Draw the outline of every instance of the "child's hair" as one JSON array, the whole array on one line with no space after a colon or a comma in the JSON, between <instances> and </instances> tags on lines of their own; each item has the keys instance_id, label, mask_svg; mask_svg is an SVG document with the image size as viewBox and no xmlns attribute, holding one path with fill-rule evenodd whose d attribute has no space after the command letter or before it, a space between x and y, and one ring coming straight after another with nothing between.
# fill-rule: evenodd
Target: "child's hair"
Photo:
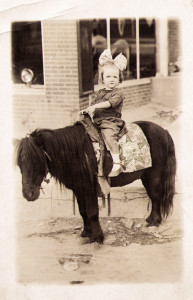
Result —
<instances>
[{"instance_id":1,"label":"child's hair","mask_svg":"<svg viewBox=\"0 0 193 300\"><path fill-rule=\"evenodd\" d=\"M103 76L104 70L104 66L100 67L102 68L99 67L99 83L103 83ZM119 70L119 83L123 83L122 82L124 78L123 79L123 74L121 70Z\"/></svg>"}]
</instances>

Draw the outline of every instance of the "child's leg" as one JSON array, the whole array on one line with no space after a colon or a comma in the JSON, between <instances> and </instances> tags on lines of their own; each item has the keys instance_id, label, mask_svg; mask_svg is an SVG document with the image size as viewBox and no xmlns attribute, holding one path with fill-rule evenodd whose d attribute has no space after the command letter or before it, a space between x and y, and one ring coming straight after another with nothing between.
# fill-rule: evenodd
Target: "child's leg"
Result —
<instances>
[{"instance_id":1,"label":"child's leg","mask_svg":"<svg viewBox=\"0 0 193 300\"><path fill-rule=\"evenodd\" d=\"M107 120L104 120L99 127L100 127L102 136L103 136L104 141L107 148L111 153L112 154L119 154L118 136L119 132L120 132L120 128L114 123Z\"/></svg>"},{"instance_id":2,"label":"child's leg","mask_svg":"<svg viewBox=\"0 0 193 300\"><path fill-rule=\"evenodd\" d=\"M119 154L118 135L118 134L120 130L119 127L114 123L106 120L100 125L102 135L103 137L107 148L111 153L113 160L113 167L111 173L108 175L111 177L118 176L121 170Z\"/></svg>"}]
</instances>

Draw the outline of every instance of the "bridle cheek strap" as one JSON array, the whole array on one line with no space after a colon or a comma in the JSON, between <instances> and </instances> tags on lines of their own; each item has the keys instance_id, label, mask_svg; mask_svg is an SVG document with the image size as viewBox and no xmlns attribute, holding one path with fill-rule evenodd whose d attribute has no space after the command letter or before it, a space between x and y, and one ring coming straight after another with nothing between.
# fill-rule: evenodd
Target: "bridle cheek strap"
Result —
<instances>
[{"instance_id":1,"label":"bridle cheek strap","mask_svg":"<svg viewBox=\"0 0 193 300\"><path fill-rule=\"evenodd\" d=\"M49 183L51 178L52 178L52 176L51 174L49 179L46 178L48 173L49 173L49 171L47 163L46 157L50 160L48 161L52 161L50 157L47 152L43 149L42 150L45 155L46 167L46 175L43 180L45 182L48 184Z\"/></svg>"}]
</instances>

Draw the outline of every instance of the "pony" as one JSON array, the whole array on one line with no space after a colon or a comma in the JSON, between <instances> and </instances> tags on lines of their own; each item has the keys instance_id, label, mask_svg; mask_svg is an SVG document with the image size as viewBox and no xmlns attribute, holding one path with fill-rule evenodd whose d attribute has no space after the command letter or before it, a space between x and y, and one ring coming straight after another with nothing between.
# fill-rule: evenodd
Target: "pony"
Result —
<instances>
[{"instance_id":1,"label":"pony","mask_svg":"<svg viewBox=\"0 0 193 300\"><path fill-rule=\"evenodd\" d=\"M79 121L74 124L66 127L57 129L37 129L25 137L19 140L16 149L16 163L19 167L22 175L22 188L23 196L29 201L34 201L39 198L42 181L45 180L48 172L55 178L56 182L65 187L72 190L77 200L79 212L83 220L83 230L80 235L83 237L89 237L91 242L103 243L104 236L99 219L98 196L98 168L97 161L91 139L85 128ZM175 181L176 167L175 148L173 140L168 131L153 122L145 121L136 121L135 123L141 128L145 135L149 144L152 160L152 166L148 168L128 173L121 173L116 177L112 177L110 183L111 187L118 187L126 185L136 180L141 180L151 201L151 211L146 220L148 226L159 226L164 218L167 218L173 206L173 199L175 191ZM110 173L112 166L112 160L107 157L104 163L106 177Z\"/></svg>"}]
</instances>

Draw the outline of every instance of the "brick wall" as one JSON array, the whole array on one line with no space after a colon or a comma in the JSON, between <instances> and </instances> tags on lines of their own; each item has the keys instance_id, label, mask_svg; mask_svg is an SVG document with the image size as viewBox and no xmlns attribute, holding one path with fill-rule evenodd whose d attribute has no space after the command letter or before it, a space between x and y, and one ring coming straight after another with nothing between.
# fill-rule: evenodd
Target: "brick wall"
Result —
<instances>
[{"instance_id":1,"label":"brick wall","mask_svg":"<svg viewBox=\"0 0 193 300\"><path fill-rule=\"evenodd\" d=\"M41 93L39 94L35 93L37 94L32 93L29 89L29 92L26 94L27 91L23 92L22 91L14 94L12 103L13 103L12 107L13 113L13 136L16 138L25 136L28 133L39 127L44 127L48 124L47 119L48 107L45 99L45 95Z\"/></svg>"},{"instance_id":2,"label":"brick wall","mask_svg":"<svg viewBox=\"0 0 193 300\"><path fill-rule=\"evenodd\" d=\"M76 21L42 21L43 41L44 71L46 94L46 99L49 104L51 113L50 116L52 122L56 119L60 119L64 116L64 120L67 118L71 123L74 113L79 111L79 95L78 72L78 62L77 39L77 32Z\"/></svg>"},{"instance_id":3,"label":"brick wall","mask_svg":"<svg viewBox=\"0 0 193 300\"><path fill-rule=\"evenodd\" d=\"M179 20L177 19L172 19L168 20L168 41L169 49L168 58L170 63L176 62L179 56L181 56L181 24Z\"/></svg>"},{"instance_id":4,"label":"brick wall","mask_svg":"<svg viewBox=\"0 0 193 300\"><path fill-rule=\"evenodd\" d=\"M125 95L124 106L133 105L142 105L151 101L151 83L147 83L143 84L131 86L130 86L122 88L124 95Z\"/></svg>"}]
</instances>

